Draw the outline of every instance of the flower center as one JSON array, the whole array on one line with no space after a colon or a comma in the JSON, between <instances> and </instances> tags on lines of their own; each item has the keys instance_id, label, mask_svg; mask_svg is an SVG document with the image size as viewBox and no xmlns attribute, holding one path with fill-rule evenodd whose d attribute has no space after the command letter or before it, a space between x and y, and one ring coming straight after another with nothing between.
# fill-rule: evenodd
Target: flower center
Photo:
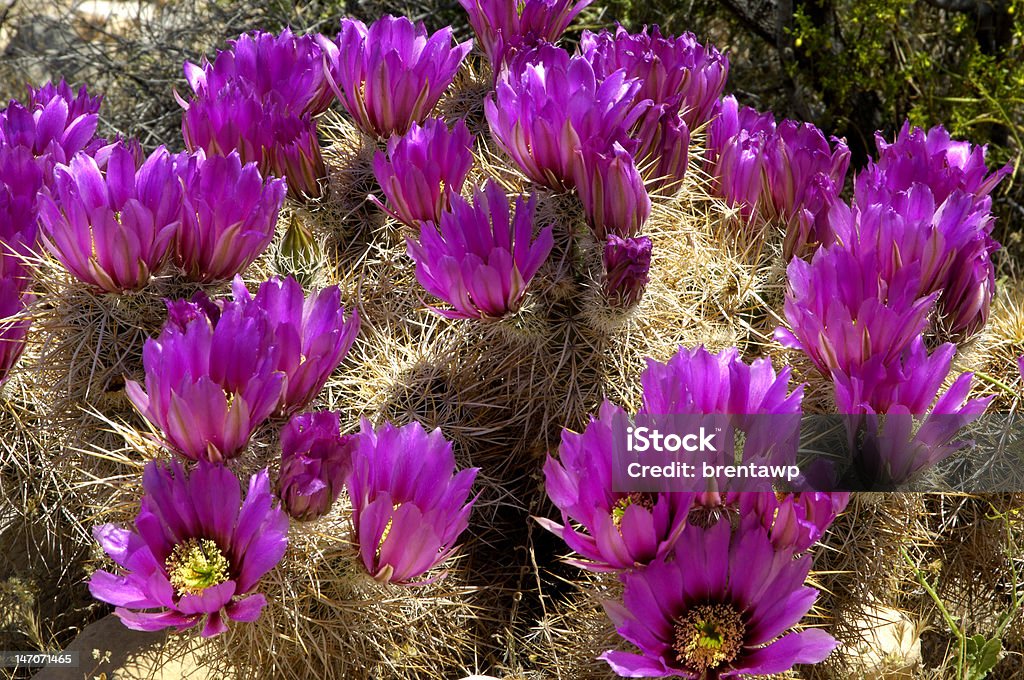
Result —
<instances>
[{"instance_id":1,"label":"flower center","mask_svg":"<svg viewBox=\"0 0 1024 680\"><path fill-rule=\"evenodd\" d=\"M631 492L619 499L611 509L611 517L616 527L620 529L626 510L633 505L637 505L648 510L653 510L655 503L654 499L649 493L637 492Z\"/></svg>"},{"instance_id":2,"label":"flower center","mask_svg":"<svg viewBox=\"0 0 1024 680\"><path fill-rule=\"evenodd\" d=\"M699 605L691 609L682 617L677 620L674 626L676 658L688 668L700 673L717 668L736 659L742 647L746 630L740 614L730 605L722 604Z\"/></svg>"},{"instance_id":3,"label":"flower center","mask_svg":"<svg viewBox=\"0 0 1024 680\"><path fill-rule=\"evenodd\" d=\"M388 521L381 535L376 551L376 556L379 560L381 548L388 537L393 525L394 519L394 513ZM401 507L401 503L393 504L393 513Z\"/></svg>"},{"instance_id":4,"label":"flower center","mask_svg":"<svg viewBox=\"0 0 1024 680\"><path fill-rule=\"evenodd\" d=\"M209 587L221 584L228 580L229 562L217 545L213 540L191 538L175 546L171 554L165 562L170 582L180 596L200 594Z\"/></svg>"}]
</instances>

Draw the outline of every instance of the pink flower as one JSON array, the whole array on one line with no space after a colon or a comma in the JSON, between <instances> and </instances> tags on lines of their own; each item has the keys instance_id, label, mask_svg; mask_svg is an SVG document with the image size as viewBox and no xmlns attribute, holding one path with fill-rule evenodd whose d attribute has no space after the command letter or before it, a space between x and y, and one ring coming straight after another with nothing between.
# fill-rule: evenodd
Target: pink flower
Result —
<instances>
[{"instance_id":1,"label":"pink flower","mask_svg":"<svg viewBox=\"0 0 1024 680\"><path fill-rule=\"evenodd\" d=\"M367 27L362 21L349 18L342 19L340 33L334 42L322 36L318 38L324 53L329 85L362 132L378 138L386 138L395 133L404 134L413 122L421 122L428 116L452 81L462 61L471 48L471 40L452 47L453 34L449 26L429 35L423 23L415 24L407 18L386 15Z\"/></svg>"},{"instance_id":2,"label":"pink flower","mask_svg":"<svg viewBox=\"0 0 1024 680\"><path fill-rule=\"evenodd\" d=\"M490 181L484 189L475 191L472 204L456 194L451 197L451 210L442 214L439 228L431 223L423 223L418 241L407 238L408 254L416 263L416 276L425 290L454 306L449 310L433 310L449 318L496 319L518 311L530 282L553 248L553 227L547 226L534 241L532 236L535 198L516 198L514 218L510 211L508 198L496 183Z\"/></svg>"},{"instance_id":3,"label":"pink flower","mask_svg":"<svg viewBox=\"0 0 1024 680\"><path fill-rule=\"evenodd\" d=\"M151 461L142 472L144 495L132 530L109 524L95 527L93 533L105 553L120 567L118 574L99 569L89 578L89 591L95 598L116 606L115 613L130 630L154 631L172 627L180 631L203 623L202 637L215 636L228 630L227 620L250 622L258 619L267 599L255 590L261 578L281 560L287 547L288 518L272 501L266 468L252 476L243 502L238 478L224 466L201 463L188 474L176 460L170 466Z\"/></svg>"},{"instance_id":4,"label":"pink flower","mask_svg":"<svg viewBox=\"0 0 1024 680\"><path fill-rule=\"evenodd\" d=\"M171 155L161 146L137 169L133 153L123 144L117 143L111 151L105 172L101 172L96 160L86 153L78 153L69 164L56 166L53 191L41 193L39 207L43 244L78 279L105 292L117 293L142 288L162 265L181 221L182 188L178 173L185 158Z\"/></svg>"},{"instance_id":5,"label":"pink flower","mask_svg":"<svg viewBox=\"0 0 1024 680\"><path fill-rule=\"evenodd\" d=\"M468 518L476 498L467 500L478 470L473 468L455 472L455 461L451 446L438 428L429 433L416 421L400 428L388 423L376 429L364 418L352 455L352 470L347 483L353 508L352 521L360 555L367 570L375 579L401 584L413 582L431 569L445 561L454 551L459 537L468 525Z\"/></svg>"},{"instance_id":6,"label":"pink flower","mask_svg":"<svg viewBox=\"0 0 1024 680\"><path fill-rule=\"evenodd\" d=\"M472 150L473 138L463 120L459 120L450 131L442 118L431 118L422 126L414 122L403 136L391 136L388 142L386 153L379 151L374 156L373 167L376 178L387 199L388 205L385 210L408 226L418 226L420 222L439 223L442 213L449 208L451 196L459 194L473 163Z\"/></svg>"},{"instance_id":7,"label":"pink flower","mask_svg":"<svg viewBox=\"0 0 1024 680\"><path fill-rule=\"evenodd\" d=\"M191 171L186 179L182 220L173 246L173 261L192 281L209 281L230 279L250 265L269 245L274 236L278 213L286 192L286 181L272 178L264 182L254 162L243 165L237 152L232 151L229 155L207 157L200 149L192 161Z\"/></svg>"}]
</instances>

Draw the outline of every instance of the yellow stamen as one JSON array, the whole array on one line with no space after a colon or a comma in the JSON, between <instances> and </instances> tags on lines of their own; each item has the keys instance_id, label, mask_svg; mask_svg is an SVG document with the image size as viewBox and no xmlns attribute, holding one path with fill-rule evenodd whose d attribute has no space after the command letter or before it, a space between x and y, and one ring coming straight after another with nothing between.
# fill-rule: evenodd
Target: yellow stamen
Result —
<instances>
[{"instance_id":1,"label":"yellow stamen","mask_svg":"<svg viewBox=\"0 0 1024 680\"><path fill-rule=\"evenodd\" d=\"M400 503L393 505L393 512L392 516L388 521L382 533L381 538L378 544L376 552L376 557L379 558L382 545L388 537L392 527L394 519L393 516L395 511L403 505Z\"/></svg>"},{"instance_id":2,"label":"yellow stamen","mask_svg":"<svg viewBox=\"0 0 1024 680\"><path fill-rule=\"evenodd\" d=\"M223 583L229 579L229 562L214 540L191 538L175 546L165 563L171 584L180 596L201 594L207 588Z\"/></svg>"},{"instance_id":3,"label":"yellow stamen","mask_svg":"<svg viewBox=\"0 0 1024 680\"><path fill-rule=\"evenodd\" d=\"M702 674L709 670L716 669L735 660L741 651L746 630L741 616L732 606L724 604L698 605L690 610L674 624L676 659L690 670Z\"/></svg>"},{"instance_id":4,"label":"yellow stamen","mask_svg":"<svg viewBox=\"0 0 1024 680\"><path fill-rule=\"evenodd\" d=\"M639 492L632 492L619 499L611 509L611 517L616 527L620 529L626 510L633 505L638 505L648 510L652 510L654 506L654 500L650 494Z\"/></svg>"}]
</instances>

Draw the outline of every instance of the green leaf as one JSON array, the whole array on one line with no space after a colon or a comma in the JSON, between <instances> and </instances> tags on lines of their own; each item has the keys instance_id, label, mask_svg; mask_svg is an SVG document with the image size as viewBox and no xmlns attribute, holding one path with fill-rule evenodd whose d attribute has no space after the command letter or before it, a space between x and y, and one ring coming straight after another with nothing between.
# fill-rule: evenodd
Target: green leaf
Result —
<instances>
[{"instance_id":1,"label":"green leaf","mask_svg":"<svg viewBox=\"0 0 1024 680\"><path fill-rule=\"evenodd\" d=\"M964 659L960 666L966 666L964 680L983 680L999 661L1002 649L1002 644L999 638L988 639L983 635L978 634L965 640Z\"/></svg>"}]
</instances>

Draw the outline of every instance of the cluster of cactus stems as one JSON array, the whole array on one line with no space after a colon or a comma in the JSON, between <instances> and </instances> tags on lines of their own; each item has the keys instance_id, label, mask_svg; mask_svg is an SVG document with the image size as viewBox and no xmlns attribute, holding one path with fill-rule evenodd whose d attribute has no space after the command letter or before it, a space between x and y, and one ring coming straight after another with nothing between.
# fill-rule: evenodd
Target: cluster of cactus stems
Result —
<instances>
[{"instance_id":1,"label":"cluster of cactus stems","mask_svg":"<svg viewBox=\"0 0 1024 680\"><path fill-rule=\"evenodd\" d=\"M803 352L834 387L835 406L854 436L877 436L877 417L898 413L926 418L899 442L873 446L872 477L898 485L955 448L948 426L927 426L932 415L956 416L962 425L986 410L989 399L968 399L972 376L963 373L944 391L957 345L985 325L995 285L990 193L1009 169L988 172L982 148L951 139L943 129L904 128L853 180L852 200L841 198L851 155L842 140L828 140L816 127L742 107L724 92L729 60L712 47L652 30L585 32L574 54L555 43L589 0L462 0L494 83L482 104L489 142L507 156L532 190L510 198L497 177L469 184L477 142L463 120L447 121L435 111L471 49L471 41L455 45L450 27L433 33L405 18L386 16L369 25L345 18L336 37L258 33L240 36L212 60L184 66L191 97L180 97L185 152L144 151L134 140L97 138L99 99L62 83L34 89L0 113L0 384L13 370L31 331L34 263L49 255L82 285L100 295L129 296L163 273L194 284L231 281L231 296L166 299L167 320L142 349L144 381L126 383L127 398L155 430L170 459L146 464L135 526L99 525L93 533L118 570L94 572L88 587L132 629L201 627L203 637L258 618L267 603L258 583L285 555L290 522L316 522L348 491L354 544L369 576L401 585L435 582L469 524L476 467L457 471L452 442L438 429L362 421L357 433L345 434L337 411L308 411L361 332L359 313L345 311L337 285L306 294L296 279L273 277L250 293L240 276L272 243L282 207L322 201L330 187L317 120L335 101L377 148L371 167L382 197L371 201L401 224L417 281L435 301L428 309L457 323L495 324L519 314L551 253L573 250L565 239L592 239L601 251L599 292L607 308L627 313L641 304L657 252L645 229L654 205L678 192L690 167L708 173L711 193L737 210L743 230L766 224L782 230L788 282L779 344ZM820 628L794 631L819 594L805 584L813 547L850 499L843 492L619 492L611 484L615 424L632 416L607 400L579 433L567 426L543 468L547 494L563 520L539 519L572 550L571 565L619 575L623 598L604 605L618 632L636 651L608 650L602 657L619 675L711 678L779 673L829 656L837 642ZM646 366L637 414L722 414L734 417L802 412L803 385L790 390L790 369L776 372L768 358L745 362L735 347L712 353L700 345ZM268 422L279 430L280 460L251 476L246 493L230 464ZM575 200L588 234L547 222L537 209L539 191ZM707 139L696 161L691 143Z\"/></svg>"}]
</instances>

